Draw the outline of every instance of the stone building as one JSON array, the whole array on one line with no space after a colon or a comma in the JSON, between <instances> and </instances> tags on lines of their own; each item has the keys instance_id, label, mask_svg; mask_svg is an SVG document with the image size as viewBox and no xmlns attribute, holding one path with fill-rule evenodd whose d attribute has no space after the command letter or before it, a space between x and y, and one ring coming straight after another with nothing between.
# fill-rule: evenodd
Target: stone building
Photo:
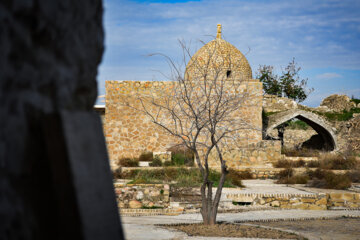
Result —
<instances>
[{"instance_id":1,"label":"stone building","mask_svg":"<svg viewBox=\"0 0 360 240\"><path fill-rule=\"evenodd\" d=\"M261 167L271 167L273 162L281 159L281 142L271 137L275 129L291 119L300 119L312 128L305 134L300 134L296 131L285 133L284 138L290 140L283 146L295 146L311 137L316 135L323 149L330 151L337 151L347 145L338 140L336 127L322 116L317 114L318 109L311 109L296 103L289 99L266 95L263 95L263 87L260 81L252 78L252 70L245 56L234 46L221 38L221 25L218 25L217 37L199 49L191 58L187 64L183 79L191 82L194 88L200 85L200 81L205 71L207 76L220 78L226 81L238 81L241 86L241 92L245 97L243 102L239 106L235 113L236 117L241 118L249 127L241 131L241 138L232 143L230 150L225 153L224 157L229 167L234 168ZM166 152L173 146L179 143L177 139L168 134L160 127L152 123L149 117L139 110L140 103L135 96L154 96L158 99L166 98L177 83L173 81L106 81L106 105L105 116L103 120L105 135L110 159L115 168L118 159L126 157L137 157L144 152ZM211 167L218 167L217 162L213 158L210 162ZM264 113L270 113L264 119ZM231 90L229 85L224 84ZM102 111L100 107L97 111Z\"/></svg>"},{"instance_id":2,"label":"stone building","mask_svg":"<svg viewBox=\"0 0 360 240\"><path fill-rule=\"evenodd\" d=\"M262 83L258 80L252 78L252 70L245 56L234 46L221 38L221 26L218 25L217 38L206 44L196 52L188 63L185 73L185 78L190 79L196 79L199 73L199 69L203 69L206 63L212 62L213 66L217 65L221 62L221 71L225 78L230 77L241 82L241 88L246 95L246 101L238 107L238 111L235 113L252 126L242 131L242 140L236 143L236 147L225 154L228 165L233 168L258 165L266 165L280 157L280 143L277 141L263 140L262 112L263 94ZM113 162L123 157L137 157L142 153L147 151L154 152L165 152L174 145L177 144L177 140L168 134L162 129L151 122L143 113L123 104L123 100L126 99L136 105L136 99L131 97L137 94L145 95L155 91L160 99L162 94L166 94L167 90L172 88L174 82L168 81L106 81L106 104L105 125L104 130L110 158ZM209 69L208 74L216 74L214 69ZM210 161L213 167L217 166L217 161ZM197 64L202 67L193 66Z\"/></svg>"}]
</instances>

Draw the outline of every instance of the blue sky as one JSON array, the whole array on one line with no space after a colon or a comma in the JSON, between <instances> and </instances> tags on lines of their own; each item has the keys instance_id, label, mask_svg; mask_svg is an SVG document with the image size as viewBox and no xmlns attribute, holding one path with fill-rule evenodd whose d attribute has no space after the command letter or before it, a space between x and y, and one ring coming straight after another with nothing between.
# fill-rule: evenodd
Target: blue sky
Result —
<instances>
[{"instance_id":1,"label":"blue sky","mask_svg":"<svg viewBox=\"0 0 360 240\"><path fill-rule=\"evenodd\" d=\"M263 1L249 0L245 1L237 0L168 1L132 0L104 0L105 51L98 75L99 95L103 95L105 91L104 86L105 80L163 80L157 71L166 73L169 69L167 63L159 57L147 57L152 53L163 53L176 60L180 60L181 54L178 38L192 43L191 46L194 51L201 46L198 40L209 42L216 33L216 24L221 23L223 27L223 38L234 45L245 54L252 68L254 77L259 64L273 65L279 73L293 57L301 68L300 74L301 78L308 78L308 85L316 89L304 103L310 106L318 106L323 98L334 93L346 94L360 98L360 1L354 0L307 0Z\"/></svg>"}]
</instances>

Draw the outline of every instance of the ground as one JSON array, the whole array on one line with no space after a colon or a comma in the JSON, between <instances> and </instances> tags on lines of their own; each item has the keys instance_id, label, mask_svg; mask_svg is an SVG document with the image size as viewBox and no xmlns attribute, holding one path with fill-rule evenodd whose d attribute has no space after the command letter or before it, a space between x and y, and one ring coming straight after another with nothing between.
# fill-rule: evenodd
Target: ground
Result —
<instances>
[{"instance_id":1,"label":"ground","mask_svg":"<svg viewBox=\"0 0 360 240\"><path fill-rule=\"evenodd\" d=\"M360 239L358 233L360 217L360 210L355 210L351 211L345 210L328 211L290 210L268 210L264 211L251 211L239 213L234 213L218 214L218 221L250 223L261 225L274 224L273 226L291 230L298 232L305 237L309 239L321 239L327 232L330 237L335 236L333 239ZM182 232L167 229L156 225L163 224L198 223L202 221L200 214L184 214L177 216L155 216L133 217L122 217L123 226L126 235L126 239L131 240L139 239L148 240L186 239L190 240L201 239L215 240L236 239L244 239L244 238L202 237L191 237ZM342 220L352 224L346 226L347 231L343 231L344 222L333 220L334 224L327 224L333 222L328 220L316 221L319 231L316 230L317 227L307 228L305 224L310 220L300 222L304 225L297 225L298 221L294 222L288 220L314 218L314 219L327 218L337 218L350 215L357 217L356 219L348 219ZM255 222L260 220L265 221L282 220L274 223L259 222ZM281 223L286 224L287 222L290 226L276 226L275 225ZM354 228L350 228L354 221ZM337 224L337 229L333 226Z\"/></svg>"},{"instance_id":2,"label":"ground","mask_svg":"<svg viewBox=\"0 0 360 240\"><path fill-rule=\"evenodd\" d=\"M286 231L298 233L302 236L308 239L360 239L359 231L360 227L360 210L282 210L278 208L272 208L264 210L257 209L253 207L245 206L240 212L232 213L219 213L217 220L221 222L247 224L264 227L278 228ZM188 236L186 233L165 227L167 225L201 223L202 219L200 213L194 213L190 214L183 214L176 216L146 216L138 217L122 216L123 225L127 239L159 240L172 239L186 239L190 240L201 239L218 240L233 239L244 239L246 238L223 237L210 237ZM302 185L294 185L274 184L273 180L244 180L243 182L246 188L225 188L222 195L239 193L246 194L260 193L271 194L311 194L328 191L342 193L351 191L339 190L314 189L306 187ZM216 232L232 232L235 228L227 228ZM256 236L256 232L248 229L249 236ZM276 238L279 236L270 234L268 237ZM191 235L195 235L193 231Z\"/></svg>"},{"instance_id":3,"label":"ground","mask_svg":"<svg viewBox=\"0 0 360 240\"><path fill-rule=\"evenodd\" d=\"M276 222L260 223L259 225L263 226L267 226L296 231L301 233L305 233L309 236L311 236L315 238L319 236L324 240L329 239L334 239L351 240L360 239L360 218L340 218L336 219L318 220L296 221L282 221Z\"/></svg>"}]
</instances>

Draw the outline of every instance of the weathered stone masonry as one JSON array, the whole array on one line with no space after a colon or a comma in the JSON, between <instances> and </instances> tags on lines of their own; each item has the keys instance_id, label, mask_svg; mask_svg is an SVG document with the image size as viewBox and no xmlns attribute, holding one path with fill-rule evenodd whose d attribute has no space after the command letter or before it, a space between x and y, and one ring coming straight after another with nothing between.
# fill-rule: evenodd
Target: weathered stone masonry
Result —
<instances>
[{"instance_id":1,"label":"weathered stone masonry","mask_svg":"<svg viewBox=\"0 0 360 240\"><path fill-rule=\"evenodd\" d=\"M159 89L163 90L159 94L166 92L173 82L150 82L128 81L106 81L106 100L105 133L110 159L114 161L123 157L138 157L141 153L146 151L161 152L166 150L177 143L177 140L168 134L162 129L154 124L141 112L124 105L124 98L127 97L126 101L132 101L132 105L140 107L136 98L131 99L131 95L138 93L144 94L155 89ZM239 107L238 115L253 127L243 131L243 148L232 151L225 156L229 158L229 164L233 167L238 164L244 163L261 164L263 159L271 158L271 154L265 153L270 151L281 153L273 148L266 149L264 145L271 145L277 148L281 147L270 141L262 141L262 118L261 114L262 106L262 84L256 80L251 80L244 83L244 89L250 93L250 98L245 101L244 105ZM213 161L212 167L217 166ZM258 151L266 151L261 153ZM263 145L263 150L260 149Z\"/></svg>"}]
</instances>

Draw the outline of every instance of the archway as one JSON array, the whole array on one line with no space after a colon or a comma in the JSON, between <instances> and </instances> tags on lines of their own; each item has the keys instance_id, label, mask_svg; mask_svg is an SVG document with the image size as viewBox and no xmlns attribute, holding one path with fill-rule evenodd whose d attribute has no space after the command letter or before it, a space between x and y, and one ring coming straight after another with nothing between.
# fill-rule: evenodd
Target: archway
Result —
<instances>
[{"instance_id":1,"label":"archway","mask_svg":"<svg viewBox=\"0 0 360 240\"><path fill-rule=\"evenodd\" d=\"M295 110L290 110L271 115L268 119L266 128L265 132L265 136L269 136L270 132L275 128L284 123L292 119L296 118L306 123L316 131L323 142L323 150L329 151L333 151L338 149L337 141L335 131L327 121L320 116L314 113L297 109L293 109Z\"/></svg>"}]
</instances>

